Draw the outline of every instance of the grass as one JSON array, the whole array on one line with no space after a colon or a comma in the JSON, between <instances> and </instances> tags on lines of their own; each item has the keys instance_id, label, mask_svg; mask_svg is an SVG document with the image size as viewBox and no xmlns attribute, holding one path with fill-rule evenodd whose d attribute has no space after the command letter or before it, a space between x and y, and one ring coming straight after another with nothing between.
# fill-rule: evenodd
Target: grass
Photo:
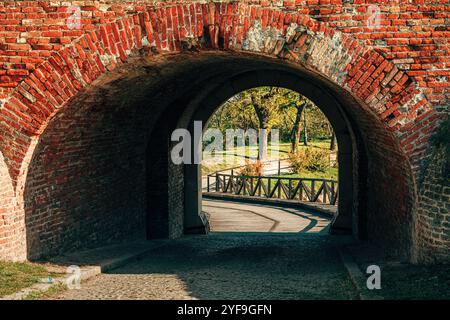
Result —
<instances>
[{"instance_id":1,"label":"grass","mask_svg":"<svg viewBox=\"0 0 450 320\"><path fill-rule=\"evenodd\" d=\"M204 156L202 164L202 174L205 175L216 171L238 166L244 165L246 160L252 159L256 159L258 154L258 146L247 146L245 147L236 147L232 149L219 152L216 152L214 155ZM274 147L268 146L268 160L274 160L287 158L290 148L290 143L279 143L278 154L273 154ZM309 145L311 147L329 150L330 142L329 140L321 140L319 141L311 141ZM304 172L310 177L324 178L329 177L335 177L335 171L331 170L329 172L323 173ZM307 148L300 144L298 148L302 149Z\"/></svg>"},{"instance_id":2,"label":"grass","mask_svg":"<svg viewBox=\"0 0 450 320\"><path fill-rule=\"evenodd\" d=\"M43 291L35 291L25 296L23 300L38 300L47 299L53 297L66 290L67 290L67 286L65 284L59 283L52 286L46 291L42 292Z\"/></svg>"},{"instance_id":3,"label":"grass","mask_svg":"<svg viewBox=\"0 0 450 320\"><path fill-rule=\"evenodd\" d=\"M12 294L19 291L24 288L31 286L41 281L41 279L51 277L56 277L60 274L49 272L44 266L33 263L5 262L0 262L0 297Z\"/></svg>"},{"instance_id":4,"label":"grass","mask_svg":"<svg viewBox=\"0 0 450 320\"><path fill-rule=\"evenodd\" d=\"M338 180L338 168L336 167L328 167L324 172L318 171L313 171L305 170L299 173L285 174L281 176L286 177L296 178L298 177L305 178L328 179L333 180Z\"/></svg>"}]
</instances>

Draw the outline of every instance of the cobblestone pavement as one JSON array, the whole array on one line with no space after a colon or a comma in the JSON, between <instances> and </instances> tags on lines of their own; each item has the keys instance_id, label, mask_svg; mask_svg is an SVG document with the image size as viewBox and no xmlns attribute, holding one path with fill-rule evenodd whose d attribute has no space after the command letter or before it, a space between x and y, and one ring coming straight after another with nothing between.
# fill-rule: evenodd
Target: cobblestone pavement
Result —
<instances>
[{"instance_id":1,"label":"cobblestone pavement","mask_svg":"<svg viewBox=\"0 0 450 320\"><path fill-rule=\"evenodd\" d=\"M55 299L321 299L355 299L357 295L335 248L336 244L347 239L334 237L329 235L305 234L216 233L206 236L193 236L171 241L166 245L155 249L139 260L105 274L100 275L84 283L80 290L67 290Z\"/></svg>"}]
</instances>

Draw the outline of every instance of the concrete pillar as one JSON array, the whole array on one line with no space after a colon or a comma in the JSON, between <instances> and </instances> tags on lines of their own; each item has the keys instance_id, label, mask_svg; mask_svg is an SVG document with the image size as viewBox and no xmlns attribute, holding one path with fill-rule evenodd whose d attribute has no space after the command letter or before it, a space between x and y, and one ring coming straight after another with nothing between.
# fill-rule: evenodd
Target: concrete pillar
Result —
<instances>
[{"instance_id":1,"label":"concrete pillar","mask_svg":"<svg viewBox=\"0 0 450 320\"><path fill-rule=\"evenodd\" d=\"M205 234L206 230L205 226L200 216L202 208L201 171L201 166L196 164L189 164L185 166L185 195L185 200L184 233L187 234Z\"/></svg>"},{"instance_id":2,"label":"concrete pillar","mask_svg":"<svg viewBox=\"0 0 450 320\"><path fill-rule=\"evenodd\" d=\"M344 149L338 151L339 175L339 189L338 212L331 225L330 233L335 234L352 234L353 198L353 161L352 152Z\"/></svg>"}]
</instances>

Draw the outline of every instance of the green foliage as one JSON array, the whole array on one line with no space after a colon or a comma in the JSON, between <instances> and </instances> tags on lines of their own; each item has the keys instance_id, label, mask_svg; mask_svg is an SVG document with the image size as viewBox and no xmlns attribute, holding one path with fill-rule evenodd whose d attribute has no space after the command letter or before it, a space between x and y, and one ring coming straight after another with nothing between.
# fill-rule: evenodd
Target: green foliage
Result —
<instances>
[{"instance_id":1,"label":"green foliage","mask_svg":"<svg viewBox=\"0 0 450 320\"><path fill-rule=\"evenodd\" d=\"M308 171L315 172L315 171L324 172L330 168L329 153L328 151L322 149L318 149L309 147L301 150L295 153L290 153L288 159L290 164L292 168L292 173L300 173L306 170Z\"/></svg>"},{"instance_id":2,"label":"green foliage","mask_svg":"<svg viewBox=\"0 0 450 320\"><path fill-rule=\"evenodd\" d=\"M260 111L262 116L267 116L268 121L267 126L269 130L273 128L279 129L281 141L286 142L291 141L293 133L292 132L295 123L298 107L304 105L303 118L306 114L307 122L307 129L309 138L313 140L328 139L331 137L332 129L326 117L316 105L311 101L298 93L288 89L273 87L259 87L244 91L234 96L221 105L211 117L207 127L220 129L224 134L226 129L241 129L246 130L251 128L258 131L260 124L255 108ZM300 124L303 133L304 120Z\"/></svg>"},{"instance_id":3,"label":"green foliage","mask_svg":"<svg viewBox=\"0 0 450 320\"><path fill-rule=\"evenodd\" d=\"M329 139L332 134L332 129L331 125L326 117L320 109L316 105L312 104L309 108L308 107L306 112L307 120L307 127L310 138L316 140Z\"/></svg>"}]
</instances>

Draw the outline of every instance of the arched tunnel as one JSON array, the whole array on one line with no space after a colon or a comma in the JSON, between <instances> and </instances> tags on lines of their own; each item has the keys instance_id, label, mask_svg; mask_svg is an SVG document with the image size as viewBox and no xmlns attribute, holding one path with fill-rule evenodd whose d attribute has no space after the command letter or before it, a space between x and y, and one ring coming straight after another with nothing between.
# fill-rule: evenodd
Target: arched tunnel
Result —
<instances>
[{"instance_id":1,"label":"arched tunnel","mask_svg":"<svg viewBox=\"0 0 450 320\"><path fill-rule=\"evenodd\" d=\"M102 76L72 99L50 122L39 138L29 167L24 190L27 254L29 259L40 258L84 247L131 239L156 238L175 238L202 227L198 214L201 209L201 199L197 165L175 165L170 161L171 133L176 128L192 129L194 119L206 122L217 107L233 95L243 90L260 86L278 86L294 90L313 100L329 119L336 133L339 145L339 213L332 226L333 233L353 233L356 237L386 248L393 254L410 258L414 250L414 213L415 193L411 167L394 136L376 114L346 90L305 67L264 56L211 50L199 53L188 53L131 58L127 63Z\"/></svg>"}]
</instances>

